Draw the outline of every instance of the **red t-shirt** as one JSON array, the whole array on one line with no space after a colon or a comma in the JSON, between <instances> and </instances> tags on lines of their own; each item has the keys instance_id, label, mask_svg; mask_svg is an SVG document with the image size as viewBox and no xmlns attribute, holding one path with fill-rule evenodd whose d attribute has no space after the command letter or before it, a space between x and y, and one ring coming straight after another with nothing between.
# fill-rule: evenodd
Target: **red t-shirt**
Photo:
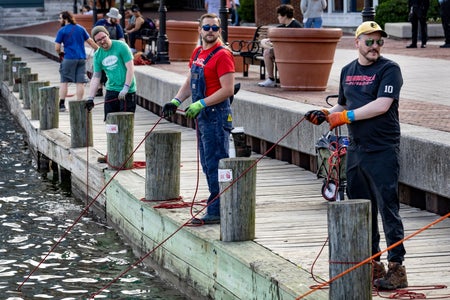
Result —
<instances>
[{"instance_id":1,"label":"red t-shirt","mask_svg":"<svg viewBox=\"0 0 450 300\"><path fill-rule=\"evenodd\" d=\"M209 96L221 88L220 77L228 73L235 73L234 60L231 52L225 48L224 48L213 55L204 67L204 72L206 84L206 96ZM203 66L204 61L212 51L222 44L218 43L210 49L203 50L201 46L196 47L190 59L189 68L194 63L198 66ZM194 59L200 49L200 53L197 58L194 62Z\"/></svg>"}]
</instances>

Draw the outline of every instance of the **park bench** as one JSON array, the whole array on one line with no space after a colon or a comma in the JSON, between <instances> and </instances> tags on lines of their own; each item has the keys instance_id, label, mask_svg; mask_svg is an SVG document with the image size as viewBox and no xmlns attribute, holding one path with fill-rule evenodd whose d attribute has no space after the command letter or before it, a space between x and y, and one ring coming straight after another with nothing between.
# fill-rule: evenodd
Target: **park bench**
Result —
<instances>
[{"instance_id":1,"label":"park bench","mask_svg":"<svg viewBox=\"0 0 450 300\"><path fill-rule=\"evenodd\" d=\"M267 38L267 35L269 26L258 26L256 29L252 40L236 40L231 42L230 45L234 55L238 55L242 57L243 61L243 76L248 78L249 65L258 65L260 69L260 79L265 79L265 65L263 57L263 49L260 44L261 39Z\"/></svg>"}]
</instances>

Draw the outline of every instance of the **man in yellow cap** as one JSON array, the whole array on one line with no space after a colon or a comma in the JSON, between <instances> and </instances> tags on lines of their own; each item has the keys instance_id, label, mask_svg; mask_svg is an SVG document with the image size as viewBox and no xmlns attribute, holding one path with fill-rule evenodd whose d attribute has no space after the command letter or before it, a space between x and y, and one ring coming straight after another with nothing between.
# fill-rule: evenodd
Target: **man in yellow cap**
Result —
<instances>
[{"instance_id":1,"label":"man in yellow cap","mask_svg":"<svg viewBox=\"0 0 450 300\"><path fill-rule=\"evenodd\" d=\"M355 35L355 45L358 50L358 58L347 65L341 71L338 103L330 109L314 110L306 113L305 118L314 124L318 125L325 121L329 123L330 130L347 123L350 141L347 150L347 163L346 167L347 185L347 196L351 199L369 199L372 204L372 255L380 252L380 236L377 219L378 211L381 215L386 241L388 246L404 239L404 230L399 211L398 184L399 172L399 159L400 127L398 110L400 92L403 82L401 71L398 64L381 56L381 49L384 44L383 38L388 36L376 22L368 21L361 24L357 29ZM402 243L388 252L388 270L387 274L379 256L373 262L373 276L375 287L384 290L391 290L408 286L406 271L403 265L405 250Z\"/></svg>"}]
</instances>

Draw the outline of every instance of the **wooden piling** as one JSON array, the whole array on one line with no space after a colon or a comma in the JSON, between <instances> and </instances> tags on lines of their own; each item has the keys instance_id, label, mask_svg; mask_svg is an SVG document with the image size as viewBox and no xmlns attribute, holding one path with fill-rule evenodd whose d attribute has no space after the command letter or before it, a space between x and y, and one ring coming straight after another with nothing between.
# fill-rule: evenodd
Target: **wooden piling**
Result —
<instances>
[{"instance_id":1,"label":"wooden piling","mask_svg":"<svg viewBox=\"0 0 450 300\"><path fill-rule=\"evenodd\" d=\"M12 57L10 62L8 71L9 73L8 78L9 78L8 82L9 86L13 86L14 82L14 77L13 68L14 64L22 60L21 59L20 57L14 57L16 56Z\"/></svg>"},{"instance_id":2,"label":"wooden piling","mask_svg":"<svg viewBox=\"0 0 450 300\"><path fill-rule=\"evenodd\" d=\"M19 92L19 84L20 80L19 73L19 69L26 66L26 62L20 61L15 61L17 62L13 62L12 70L13 78L13 92Z\"/></svg>"},{"instance_id":3,"label":"wooden piling","mask_svg":"<svg viewBox=\"0 0 450 300\"><path fill-rule=\"evenodd\" d=\"M164 200L175 199L180 196L180 175L181 153L181 132L170 130L161 130L150 133L145 142L146 165L145 198L148 200Z\"/></svg>"},{"instance_id":4,"label":"wooden piling","mask_svg":"<svg viewBox=\"0 0 450 300\"><path fill-rule=\"evenodd\" d=\"M23 87L23 93L24 91L23 97L24 95L23 108L26 109L30 109L30 97L28 83L32 81L37 81L38 79L38 74L36 73L32 73L30 74L25 74L21 79L21 83Z\"/></svg>"},{"instance_id":5,"label":"wooden piling","mask_svg":"<svg viewBox=\"0 0 450 300\"><path fill-rule=\"evenodd\" d=\"M9 83L9 79L11 64L12 59L14 56L14 54L10 53L6 53L4 56L3 67L3 81L8 81Z\"/></svg>"},{"instance_id":6,"label":"wooden piling","mask_svg":"<svg viewBox=\"0 0 450 300\"><path fill-rule=\"evenodd\" d=\"M76 101L69 101L70 124L71 132L71 147L73 148L93 146L93 136L92 117L92 113L85 108L86 100L78 100Z\"/></svg>"},{"instance_id":7,"label":"wooden piling","mask_svg":"<svg viewBox=\"0 0 450 300\"><path fill-rule=\"evenodd\" d=\"M20 67L18 71L19 72L18 74L20 81L18 88L19 88L19 99L23 99L24 95L24 87L21 82L22 82L22 80L26 74L30 74L31 72L31 68L29 67Z\"/></svg>"},{"instance_id":8,"label":"wooden piling","mask_svg":"<svg viewBox=\"0 0 450 300\"><path fill-rule=\"evenodd\" d=\"M40 107L39 113L40 129L45 130L59 127L59 87L53 86L46 87L42 87L38 89L40 94L39 99L39 109Z\"/></svg>"},{"instance_id":9,"label":"wooden piling","mask_svg":"<svg viewBox=\"0 0 450 300\"><path fill-rule=\"evenodd\" d=\"M0 47L0 56L1 54L0 61L0 81L4 81L4 65L6 64L7 56L7 55L9 52L6 48L2 47Z\"/></svg>"},{"instance_id":10,"label":"wooden piling","mask_svg":"<svg viewBox=\"0 0 450 300\"><path fill-rule=\"evenodd\" d=\"M233 158L221 159L219 163L219 180L221 191L220 204L221 226L220 225L221 240L225 242L242 241L253 240L255 237L256 180L256 163L253 168L249 169L255 162L254 158L243 157ZM229 184L239 178L231 187Z\"/></svg>"},{"instance_id":11,"label":"wooden piling","mask_svg":"<svg viewBox=\"0 0 450 300\"><path fill-rule=\"evenodd\" d=\"M32 120L39 120L39 108L40 98L39 100L40 95L39 88L47 86L51 86L49 81L29 81L28 84L30 99L31 119Z\"/></svg>"},{"instance_id":12,"label":"wooden piling","mask_svg":"<svg viewBox=\"0 0 450 300\"><path fill-rule=\"evenodd\" d=\"M130 112L120 112L116 113L108 113L106 118L107 142L107 158L109 166L115 169L131 169L134 162L132 152L133 154L134 137L133 133L134 129L134 113Z\"/></svg>"},{"instance_id":13,"label":"wooden piling","mask_svg":"<svg viewBox=\"0 0 450 300\"><path fill-rule=\"evenodd\" d=\"M329 255L330 259L329 265L330 275L331 279L371 256L371 204L369 200L350 200L348 201L330 202L328 208ZM362 266L356 269L334 281L330 285L329 299L372 299L371 263Z\"/></svg>"}]
</instances>

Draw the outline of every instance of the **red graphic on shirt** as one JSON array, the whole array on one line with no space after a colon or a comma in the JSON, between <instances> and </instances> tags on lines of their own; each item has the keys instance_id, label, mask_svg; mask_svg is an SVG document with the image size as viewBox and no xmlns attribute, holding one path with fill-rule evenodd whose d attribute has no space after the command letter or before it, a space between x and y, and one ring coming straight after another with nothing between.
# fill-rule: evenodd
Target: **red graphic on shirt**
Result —
<instances>
[{"instance_id":1,"label":"red graphic on shirt","mask_svg":"<svg viewBox=\"0 0 450 300\"><path fill-rule=\"evenodd\" d=\"M350 75L346 76L345 83L346 85L355 86L363 86L370 85L375 81L376 75L377 74L375 74L371 76L363 75Z\"/></svg>"}]
</instances>

